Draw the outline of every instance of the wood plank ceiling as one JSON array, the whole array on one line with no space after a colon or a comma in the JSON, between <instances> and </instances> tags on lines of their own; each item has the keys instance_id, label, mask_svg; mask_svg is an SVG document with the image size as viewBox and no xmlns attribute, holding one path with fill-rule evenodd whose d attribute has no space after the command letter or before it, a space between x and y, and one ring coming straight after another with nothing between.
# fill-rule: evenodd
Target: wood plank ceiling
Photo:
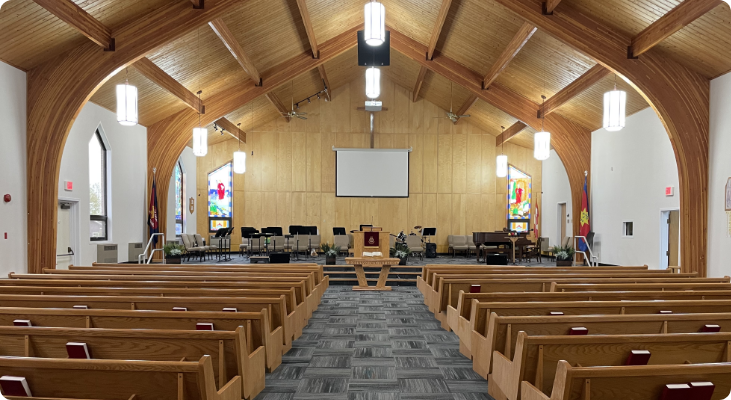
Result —
<instances>
[{"instance_id":1,"label":"wood plank ceiling","mask_svg":"<svg viewBox=\"0 0 731 400\"><path fill-rule=\"evenodd\" d=\"M225 43L209 25L149 53L146 58L189 91L187 103L146 77L133 66L111 77L90 100L111 110L115 109L114 86L127 80L139 88L140 124L148 126L191 105L190 94L202 90L202 100L248 81L255 75L265 76L277 65L363 23L362 11L365 0L247 0L215 24L223 24ZM436 42L435 52L454 60L480 75L494 77L493 71L499 71L494 82L536 103L545 95L548 99L571 90L569 85L593 68L598 69L594 61L540 30L530 36L523 20L492 0L382 0L387 10L387 23L390 28L426 46ZM31 70L89 39L32 0L10 0L0 11L0 60L24 70ZM729 7L722 3L655 46L672 58L710 79L731 71L731 27ZM568 4L603 21L618 32L634 37L679 4L682 0L563 0L557 7ZM474 94L432 72L423 70L418 63L392 50L392 65L383 69L386 76L410 91L420 87L414 101L424 98L444 109L458 111ZM627 83L613 75L599 72L596 79L589 79L579 92L553 111L592 130L601 127L602 94L615 86L628 92L628 115L648 107L644 99ZM301 100L323 89L326 79L331 93L354 79L363 79L363 68L356 66L357 52L353 49L328 62L319 70L308 71L289 83L274 89L273 93L288 111L293 101ZM189 0L72 0L114 34L114 30L168 2ZM224 117L247 132L282 116L268 99L261 97ZM506 129L518 122L515 118L478 99L469 110L470 118L463 120L498 136L503 125ZM533 129L527 127L510 139L512 143L531 148ZM209 128L211 143L232 139L230 135L214 131L212 124ZM525 36L529 37L521 50L514 41Z\"/></svg>"}]
</instances>

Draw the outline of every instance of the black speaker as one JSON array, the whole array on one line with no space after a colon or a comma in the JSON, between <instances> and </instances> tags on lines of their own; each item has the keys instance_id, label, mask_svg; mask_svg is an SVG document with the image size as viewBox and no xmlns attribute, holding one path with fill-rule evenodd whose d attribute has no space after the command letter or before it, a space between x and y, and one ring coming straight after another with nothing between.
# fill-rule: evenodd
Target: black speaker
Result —
<instances>
[{"instance_id":1,"label":"black speaker","mask_svg":"<svg viewBox=\"0 0 731 400\"><path fill-rule=\"evenodd\" d=\"M358 53L358 65L361 66L375 67L384 66L390 66L390 32L386 30L385 42L378 46L371 46L367 44L364 39L364 31L357 31Z\"/></svg>"},{"instance_id":2,"label":"black speaker","mask_svg":"<svg viewBox=\"0 0 731 400\"><path fill-rule=\"evenodd\" d=\"M426 246L425 255L426 258L436 258L437 256L437 247L436 243L426 243L425 246Z\"/></svg>"},{"instance_id":3,"label":"black speaker","mask_svg":"<svg viewBox=\"0 0 731 400\"><path fill-rule=\"evenodd\" d=\"M508 265L508 258L506 255L502 254L487 254L485 258L486 258L486 264L489 265Z\"/></svg>"},{"instance_id":4,"label":"black speaker","mask_svg":"<svg viewBox=\"0 0 731 400\"><path fill-rule=\"evenodd\" d=\"M290 261L290 253L284 252L272 252L269 256L269 262L275 264L289 263Z\"/></svg>"}]
</instances>

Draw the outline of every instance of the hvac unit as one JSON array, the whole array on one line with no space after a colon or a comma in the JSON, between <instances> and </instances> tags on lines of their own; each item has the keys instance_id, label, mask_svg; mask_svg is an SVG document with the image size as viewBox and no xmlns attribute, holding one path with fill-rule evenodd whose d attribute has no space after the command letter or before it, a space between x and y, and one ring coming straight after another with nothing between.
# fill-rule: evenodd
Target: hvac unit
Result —
<instances>
[{"instance_id":1,"label":"hvac unit","mask_svg":"<svg viewBox=\"0 0 731 400\"><path fill-rule=\"evenodd\" d=\"M144 243L129 243L128 248L128 261L131 262L137 262L138 258L139 255L143 253L144 249Z\"/></svg>"},{"instance_id":2,"label":"hvac unit","mask_svg":"<svg viewBox=\"0 0 731 400\"><path fill-rule=\"evenodd\" d=\"M117 244L103 244L97 245L97 263L118 263L118 248Z\"/></svg>"}]
</instances>

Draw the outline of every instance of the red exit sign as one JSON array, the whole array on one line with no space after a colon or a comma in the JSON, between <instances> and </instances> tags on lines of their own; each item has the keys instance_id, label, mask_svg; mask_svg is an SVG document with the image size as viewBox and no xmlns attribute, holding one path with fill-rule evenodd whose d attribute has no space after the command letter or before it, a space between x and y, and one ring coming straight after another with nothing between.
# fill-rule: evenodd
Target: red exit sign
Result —
<instances>
[{"instance_id":1,"label":"red exit sign","mask_svg":"<svg viewBox=\"0 0 731 400\"><path fill-rule=\"evenodd\" d=\"M674 195L674 187L670 186L669 186L665 188L665 194L668 198L669 197Z\"/></svg>"},{"instance_id":2,"label":"red exit sign","mask_svg":"<svg viewBox=\"0 0 731 400\"><path fill-rule=\"evenodd\" d=\"M72 191L73 189L73 182L71 181L65 181L64 183L64 187L66 191Z\"/></svg>"}]
</instances>

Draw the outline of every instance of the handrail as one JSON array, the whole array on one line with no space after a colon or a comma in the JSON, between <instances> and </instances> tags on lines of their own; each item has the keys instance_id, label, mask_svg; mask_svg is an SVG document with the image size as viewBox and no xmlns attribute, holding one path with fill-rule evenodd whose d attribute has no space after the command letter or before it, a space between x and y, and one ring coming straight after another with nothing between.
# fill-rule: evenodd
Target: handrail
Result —
<instances>
[{"instance_id":1,"label":"handrail","mask_svg":"<svg viewBox=\"0 0 731 400\"><path fill-rule=\"evenodd\" d=\"M150 264L151 261L156 250L157 251L162 251L163 255L163 260L165 260L165 255L163 249L153 249L148 260L147 253L150 248L152 244L153 239L157 236L161 236L163 245L164 247L165 238L164 233L155 233L150 236L147 245L143 253L138 255L138 264L143 264L142 258L146 261L145 264Z\"/></svg>"},{"instance_id":2,"label":"handrail","mask_svg":"<svg viewBox=\"0 0 731 400\"><path fill-rule=\"evenodd\" d=\"M574 261L576 261L576 254L582 253L586 259L588 258L588 263L590 267L593 266L595 267L598 266L598 257L594 255L590 245L586 237L584 236L574 236L575 244L577 249L579 249L577 239L583 239L586 244L586 249L587 247L590 257L586 257L586 251L575 251L575 257ZM594 265L591 264L593 259Z\"/></svg>"}]
</instances>

